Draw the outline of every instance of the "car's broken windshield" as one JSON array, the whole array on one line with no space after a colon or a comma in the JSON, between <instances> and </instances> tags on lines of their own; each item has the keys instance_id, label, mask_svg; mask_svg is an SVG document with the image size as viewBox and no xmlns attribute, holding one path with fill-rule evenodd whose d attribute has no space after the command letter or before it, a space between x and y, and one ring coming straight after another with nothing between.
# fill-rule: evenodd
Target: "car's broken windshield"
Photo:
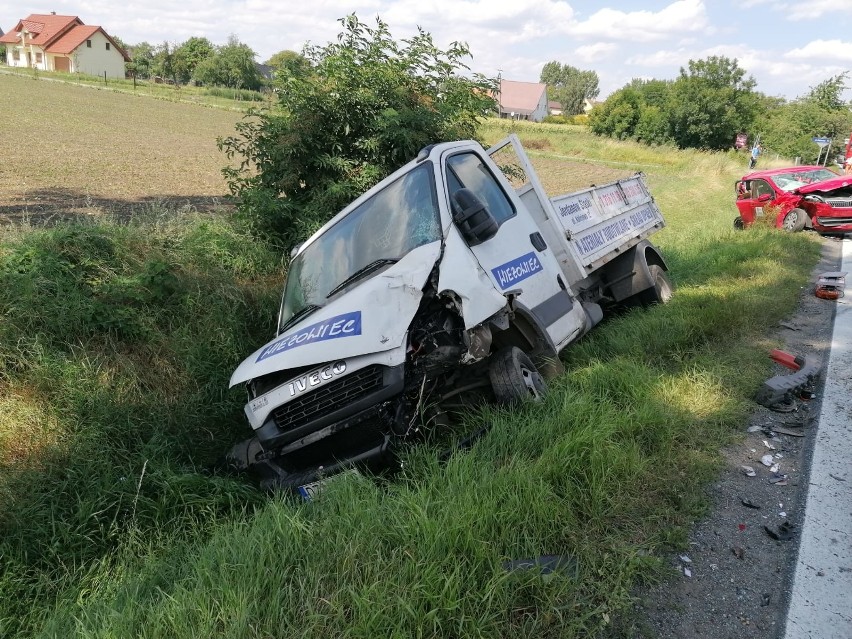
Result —
<instances>
[{"instance_id":1,"label":"car's broken windshield","mask_svg":"<svg viewBox=\"0 0 852 639\"><path fill-rule=\"evenodd\" d=\"M809 169L775 175L773 179L780 190L788 192L805 185L823 181L837 177L835 173L827 169Z\"/></svg>"},{"instance_id":2,"label":"car's broken windshield","mask_svg":"<svg viewBox=\"0 0 852 639\"><path fill-rule=\"evenodd\" d=\"M378 260L388 260L387 264L400 259L415 248L441 239L440 221L431 164L426 163L404 175L358 206L319 237L294 259L290 266L282 304L279 327L307 305L325 305L327 296L355 273Z\"/></svg>"}]
</instances>

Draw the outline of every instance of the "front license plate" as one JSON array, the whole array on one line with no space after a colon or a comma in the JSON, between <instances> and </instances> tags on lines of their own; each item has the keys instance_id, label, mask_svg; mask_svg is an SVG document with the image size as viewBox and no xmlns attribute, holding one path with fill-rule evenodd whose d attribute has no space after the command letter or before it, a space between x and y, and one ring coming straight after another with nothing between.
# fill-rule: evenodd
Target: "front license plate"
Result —
<instances>
[{"instance_id":1,"label":"front license plate","mask_svg":"<svg viewBox=\"0 0 852 639\"><path fill-rule=\"evenodd\" d=\"M298 493L307 501L309 501L316 497L328 483L345 474L351 474L360 475L359 470L352 468L337 474L323 478L318 480L298 487Z\"/></svg>"}]
</instances>

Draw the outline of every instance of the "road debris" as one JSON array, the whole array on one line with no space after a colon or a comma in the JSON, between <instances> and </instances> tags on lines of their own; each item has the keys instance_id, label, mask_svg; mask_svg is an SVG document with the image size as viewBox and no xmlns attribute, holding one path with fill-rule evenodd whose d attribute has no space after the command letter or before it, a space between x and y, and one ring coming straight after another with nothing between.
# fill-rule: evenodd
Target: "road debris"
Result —
<instances>
[{"instance_id":1,"label":"road debris","mask_svg":"<svg viewBox=\"0 0 852 639\"><path fill-rule=\"evenodd\" d=\"M761 509L761 506L754 503L750 500L742 498L741 497L741 501L742 505L748 508L757 510Z\"/></svg>"},{"instance_id":2,"label":"road debris","mask_svg":"<svg viewBox=\"0 0 852 639\"><path fill-rule=\"evenodd\" d=\"M744 465L741 468L744 474L749 477L753 477L757 475L753 467Z\"/></svg>"},{"instance_id":3,"label":"road debris","mask_svg":"<svg viewBox=\"0 0 852 639\"><path fill-rule=\"evenodd\" d=\"M736 558L740 560L744 560L745 556L745 552L744 548L737 546L735 546L731 549Z\"/></svg>"},{"instance_id":4,"label":"road debris","mask_svg":"<svg viewBox=\"0 0 852 639\"><path fill-rule=\"evenodd\" d=\"M773 539L777 541L785 541L793 538L796 525L786 520L778 526L778 531L774 530L768 526L764 525L765 532Z\"/></svg>"},{"instance_id":5,"label":"road debris","mask_svg":"<svg viewBox=\"0 0 852 639\"><path fill-rule=\"evenodd\" d=\"M774 463L774 459L773 455L769 454L768 454L761 456L761 462L764 466L769 467L771 467Z\"/></svg>"},{"instance_id":6,"label":"road debris","mask_svg":"<svg viewBox=\"0 0 852 639\"><path fill-rule=\"evenodd\" d=\"M781 434L796 437L804 437L804 431L800 429L795 429L784 427L776 427L775 432Z\"/></svg>"},{"instance_id":7,"label":"road debris","mask_svg":"<svg viewBox=\"0 0 852 639\"><path fill-rule=\"evenodd\" d=\"M764 382L757 394L756 401L776 412L793 412L797 408L792 396L803 389L811 387L821 368L816 358L812 356L804 356L792 354L774 348L770 353L770 357L777 363L793 371L792 374L775 376Z\"/></svg>"},{"instance_id":8,"label":"road debris","mask_svg":"<svg viewBox=\"0 0 852 639\"><path fill-rule=\"evenodd\" d=\"M845 296L845 278L846 272L827 272L820 275L817 280L814 292L815 296L822 299L836 300Z\"/></svg>"}]
</instances>

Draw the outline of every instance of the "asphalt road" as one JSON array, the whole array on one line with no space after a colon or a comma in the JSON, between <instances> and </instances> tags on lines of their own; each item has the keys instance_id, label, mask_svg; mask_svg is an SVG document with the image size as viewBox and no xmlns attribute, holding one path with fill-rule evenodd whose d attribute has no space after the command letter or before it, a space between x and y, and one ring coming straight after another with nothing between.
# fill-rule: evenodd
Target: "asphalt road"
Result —
<instances>
[{"instance_id":1,"label":"asphalt road","mask_svg":"<svg viewBox=\"0 0 852 639\"><path fill-rule=\"evenodd\" d=\"M823 393L823 399L813 451L798 555L786 623L785 639L852 639L852 461L852 322L852 287L848 296L838 300ZM852 274L852 238L843 240L841 270Z\"/></svg>"}]
</instances>

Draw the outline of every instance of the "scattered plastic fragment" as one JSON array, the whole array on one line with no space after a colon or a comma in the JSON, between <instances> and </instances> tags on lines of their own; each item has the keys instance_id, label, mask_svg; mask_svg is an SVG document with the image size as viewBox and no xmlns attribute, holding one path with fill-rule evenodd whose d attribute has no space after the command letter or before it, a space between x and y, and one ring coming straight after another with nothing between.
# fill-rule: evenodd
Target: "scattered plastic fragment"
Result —
<instances>
[{"instance_id":1,"label":"scattered plastic fragment","mask_svg":"<svg viewBox=\"0 0 852 639\"><path fill-rule=\"evenodd\" d=\"M803 437L805 432L801 429L795 429L783 427L776 427L776 432L780 434L796 437Z\"/></svg>"},{"instance_id":2,"label":"scattered plastic fragment","mask_svg":"<svg viewBox=\"0 0 852 639\"><path fill-rule=\"evenodd\" d=\"M691 578L692 574L690 569L687 567L683 567L683 572L686 577Z\"/></svg>"},{"instance_id":3,"label":"scattered plastic fragment","mask_svg":"<svg viewBox=\"0 0 852 639\"><path fill-rule=\"evenodd\" d=\"M785 474L781 474L773 471L773 475L768 479L769 483L782 486L786 486L787 484L788 476Z\"/></svg>"},{"instance_id":4,"label":"scattered plastic fragment","mask_svg":"<svg viewBox=\"0 0 852 639\"><path fill-rule=\"evenodd\" d=\"M763 443L765 447L771 450L776 450L775 446L770 443L766 440L763 440Z\"/></svg>"},{"instance_id":5,"label":"scattered plastic fragment","mask_svg":"<svg viewBox=\"0 0 852 639\"><path fill-rule=\"evenodd\" d=\"M814 391L807 389L803 389L799 391L798 396L799 399L805 401L809 401L817 397Z\"/></svg>"},{"instance_id":6,"label":"scattered plastic fragment","mask_svg":"<svg viewBox=\"0 0 852 639\"><path fill-rule=\"evenodd\" d=\"M751 433L759 431L763 429L764 427L760 425L756 425L749 427L747 430L747 432Z\"/></svg>"},{"instance_id":7,"label":"scattered plastic fragment","mask_svg":"<svg viewBox=\"0 0 852 639\"><path fill-rule=\"evenodd\" d=\"M678 557L683 563L687 564L691 564L692 560L686 555L682 555Z\"/></svg>"},{"instance_id":8,"label":"scattered plastic fragment","mask_svg":"<svg viewBox=\"0 0 852 639\"><path fill-rule=\"evenodd\" d=\"M774 474L778 474L780 470L780 464L775 463L770 467L770 471Z\"/></svg>"},{"instance_id":9,"label":"scattered plastic fragment","mask_svg":"<svg viewBox=\"0 0 852 639\"><path fill-rule=\"evenodd\" d=\"M792 330L796 331L800 330L800 328L792 324L785 322L781 321L783 322L779 322L779 326Z\"/></svg>"},{"instance_id":10,"label":"scattered plastic fragment","mask_svg":"<svg viewBox=\"0 0 852 639\"><path fill-rule=\"evenodd\" d=\"M761 606L763 607L768 606L771 602L771 595L768 593L763 593L761 597Z\"/></svg>"},{"instance_id":11,"label":"scattered plastic fragment","mask_svg":"<svg viewBox=\"0 0 852 639\"><path fill-rule=\"evenodd\" d=\"M745 466L741 466L741 470L742 469L744 474L749 477L753 477L757 475L753 467L744 465Z\"/></svg>"},{"instance_id":12,"label":"scattered plastic fragment","mask_svg":"<svg viewBox=\"0 0 852 639\"><path fill-rule=\"evenodd\" d=\"M785 541L793 538L796 525L785 520L782 524L780 524L777 531L768 526L764 526L764 529L771 538L778 541Z\"/></svg>"},{"instance_id":13,"label":"scattered plastic fragment","mask_svg":"<svg viewBox=\"0 0 852 639\"><path fill-rule=\"evenodd\" d=\"M745 552L744 548L738 546L734 546L732 549L733 554L740 560L744 560L745 556Z\"/></svg>"},{"instance_id":14,"label":"scattered plastic fragment","mask_svg":"<svg viewBox=\"0 0 852 639\"><path fill-rule=\"evenodd\" d=\"M846 272L827 272L820 275L817 280L814 293L816 297L823 299L834 300L844 297L845 279Z\"/></svg>"},{"instance_id":15,"label":"scattered plastic fragment","mask_svg":"<svg viewBox=\"0 0 852 639\"><path fill-rule=\"evenodd\" d=\"M773 465L774 461L774 457L770 454L766 454L761 458L761 462L763 465L768 467Z\"/></svg>"},{"instance_id":16,"label":"scattered plastic fragment","mask_svg":"<svg viewBox=\"0 0 852 639\"><path fill-rule=\"evenodd\" d=\"M742 498L741 497L741 501L742 505L748 508L755 509L761 509L761 506L754 503L750 500Z\"/></svg>"},{"instance_id":17,"label":"scattered plastic fragment","mask_svg":"<svg viewBox=\"0 0 852 639\"><path fill-rule=\"evenodd\" d=\"M509 571L539 569L542 575L548 575L557 571L576 578L579 571L579 564L575 558L567 555L543 555L538 557L529 559L512 560L503 562L502 566L504 570Z\"/></svg>"},{"instance_id":18,"label":"scattered plastic fragment","mask_svg":"<svg viewBox=\"0 0 852 639\"><path fill-rule=\"evenodd\" d=\"M777 412L784 413L788 413L795 412L797 409L795 402L791 399L788 399L768 406L769 409Z\"/></svg>"},{"instance_id":19,"label":"scattered plastic fragment","mask_svg":"<svg viewBox=\"0 0 852 639\"><path fill-rule=\"evenodd\" d=\"M822 368L816 358L812 356L800 356L775 349L770 352L770 357L777 363L793 371L792 374L775 376L764 382L757 394L756 401L772 410L779 412L793 412L797 408L792 396L800 390L810 388Z\"/></svg>"},{"instance_id":20,"label":"scattered plastic fragment","mask_svg":"<svg viewBox=\"0 0 852 639\"><path fill-rule=\"evenodd\" d=\"M786 517L786 512L782 511L780 513L779 511L779 516L784 517Z\"/></svg>"}]
</instances>

